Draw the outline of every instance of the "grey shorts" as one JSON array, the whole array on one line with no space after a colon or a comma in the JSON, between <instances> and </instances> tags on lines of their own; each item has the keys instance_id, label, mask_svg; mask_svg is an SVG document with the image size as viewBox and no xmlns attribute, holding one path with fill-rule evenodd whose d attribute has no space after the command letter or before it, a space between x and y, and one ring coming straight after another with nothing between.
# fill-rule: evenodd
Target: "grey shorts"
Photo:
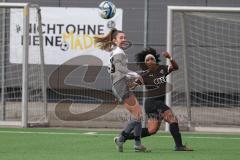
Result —
<instances>
[{"instance_id":1,"label":"grey shorts","mask_svg":"<svg viewBox=\"0 0 240 160\"><path fill-rule=\"evenodd\" d=\"M117 97L120 102L122 102L131 95L134 94L129 90L128 85L128 80L125 78L123 78L121 79L115 83L114 83L112 88L113 94Z\"/></svg>"}]
</instances>

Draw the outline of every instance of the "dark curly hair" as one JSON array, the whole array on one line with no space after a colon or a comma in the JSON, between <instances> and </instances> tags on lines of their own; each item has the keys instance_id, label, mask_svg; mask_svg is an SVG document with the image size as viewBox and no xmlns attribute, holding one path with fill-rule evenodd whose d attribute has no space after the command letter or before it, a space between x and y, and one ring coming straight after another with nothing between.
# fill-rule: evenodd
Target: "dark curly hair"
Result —
<instances>
[{"instance_id":1,"label":"dark curly hair","mask_svg":"<svg viewBox=\"0 0 240 160\"><path fill-rule=\"evenodd\" d=\"M146 48L137 54L136 53L135 59L137 63L140 67L141 69L146 70L147 68L147 66L145 64L145 59L146 55L150 54L154 56L156 60L156 63L159 63L160 61L160 55L156 53L158 52L154 49L150 47L149 47L147 48Z\"/></svg>"}]
</instances>

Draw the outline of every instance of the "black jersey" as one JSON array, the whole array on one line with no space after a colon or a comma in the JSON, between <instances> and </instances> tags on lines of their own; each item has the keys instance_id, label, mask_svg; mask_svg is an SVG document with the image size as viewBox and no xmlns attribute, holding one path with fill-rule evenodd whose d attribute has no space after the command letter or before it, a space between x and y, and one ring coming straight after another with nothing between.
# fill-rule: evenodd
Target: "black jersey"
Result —
<instances>
[{"instance_id":1,"label":"black jersey","mask_svg":"<svg viewBox=\"0 0 240 160\"><path fill-rule=\"evenodd\" d=\"M146 96L151 97L157 97L165 95L166 83L166 77L168 74L168 66L166 65L158 65L157 69L154 71L147 70L142 72L140 75L142 76L144 84L146 88L148 95Z\"/></svg>"},{"instance_id":2,"label":"black jersey","mask_svg":"<svg viewBox=\"0 0 240 160\"><path fill-rule=\"evenodd\" d=\"M168 73L168 66L166 65L159 65L155 71L153 71L147 70L141 73L141 75L143 79L145 85L147 89L152 89L160 87L158 86L166 85L166 77Z\"/></svg>"}]
</instances>

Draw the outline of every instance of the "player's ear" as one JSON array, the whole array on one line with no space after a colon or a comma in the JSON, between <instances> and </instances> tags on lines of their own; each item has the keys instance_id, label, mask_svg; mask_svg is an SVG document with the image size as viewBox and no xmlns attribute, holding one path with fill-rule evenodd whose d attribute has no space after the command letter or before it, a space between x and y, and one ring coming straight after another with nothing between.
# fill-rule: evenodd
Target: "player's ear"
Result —
<instances>
[{"instance_id":1,"label":"player's ear","mask_svg":"<svg viewBox=\"0 0 240 160\"><path fill-rule=\"evenodd\" d=\"M114 39L113 37L112 42L115 43L117 42L115 37Z\"/></svg>"}]
</instances>

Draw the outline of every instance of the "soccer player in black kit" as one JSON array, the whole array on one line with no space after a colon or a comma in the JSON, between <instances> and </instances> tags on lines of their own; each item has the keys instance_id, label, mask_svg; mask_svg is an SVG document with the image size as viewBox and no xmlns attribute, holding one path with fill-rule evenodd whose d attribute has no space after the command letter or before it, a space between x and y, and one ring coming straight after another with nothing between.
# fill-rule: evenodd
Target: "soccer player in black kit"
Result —
<instances>
[{"instance_id":1,"label":"soccer player in black kit","mask_svg":"<svg viewBox=\"0 0 240 160\"><path fill-rule=\"evenodd\" d=\"M169 59L171 64L169 66L165 65L160 65L159 54L157 54L156 50L152 48L147 48L142 51L136 55L136 59L138 63L143 70L141 74L143 81L137 81L129 87L134 88L138 85L145 85L146 89L147 96L145 102L145 111L148 118L148 128L142 128L142 132L141 137L146 137L155 134L158 130L160 126L162 119L169 123L170 127L170 132L174 140L175 144L175 151L194 151L190 148L189 148L182 144L181 134L179 130L178 122L177 118L173 113L171 109L164 103L165 96L166 80L166 76L173 71L178 70L178 66L175 60L174 61L168 52L164 52L163 55L165 58ZM127 139L134 139L134 135L132 133Z\"/></svg>"}]
</instances>

